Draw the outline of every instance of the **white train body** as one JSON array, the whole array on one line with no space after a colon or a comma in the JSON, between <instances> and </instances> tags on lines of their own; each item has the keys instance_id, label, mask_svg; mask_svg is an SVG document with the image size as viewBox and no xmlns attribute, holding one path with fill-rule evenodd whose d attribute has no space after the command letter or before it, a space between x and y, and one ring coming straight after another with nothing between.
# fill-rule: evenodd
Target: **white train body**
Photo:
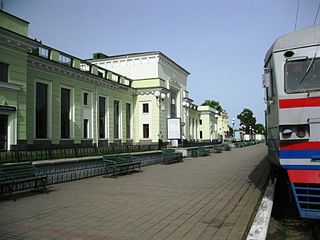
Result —
<instances>
[{"instance_id":1,"label":"white train body","mask_svg":"<svg viewBox=\"0 0 320 240\"><path fill-rule=\"evenodd\" d=\"M310 28L304 29L284 35L276 40L266 55L265 60L264 86L266 90L266 115L268 155L269 160L274 164L287 170L293 191L301 217L320 219L320 25Z\"/></svg>"}]
</instances>

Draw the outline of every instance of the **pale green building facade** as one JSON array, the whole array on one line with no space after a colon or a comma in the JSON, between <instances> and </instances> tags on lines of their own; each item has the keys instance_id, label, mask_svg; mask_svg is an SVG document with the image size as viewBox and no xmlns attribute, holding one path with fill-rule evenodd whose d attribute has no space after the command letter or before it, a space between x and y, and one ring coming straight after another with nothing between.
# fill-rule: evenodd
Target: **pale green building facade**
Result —
<instances>
[{"instance_id":1,"label":"pale green building facade","mask_svg":"<svg viewBox=\"0 0 320 240\"><path fill-rule=\"evenodd\" d=\"M152 52L131 54L115 56L107 56L101 53L95 53L93 59L83 60L45 45L38 41L28 38L28 22L0 10L0 149L5 150L17 149L59 147L69 147L106 146L110 144L132 144L157 143L159 131L164 133L164 140L167 141L167 118L181 118L181 137L191 140L211 140L212 135L208 136L203 133L200 139L200 131L205 132L205 119L200 126L201 118L205 116L197 108L189 97L187 86L188 71L160 52Z\"/></svg>"}]
</instances>

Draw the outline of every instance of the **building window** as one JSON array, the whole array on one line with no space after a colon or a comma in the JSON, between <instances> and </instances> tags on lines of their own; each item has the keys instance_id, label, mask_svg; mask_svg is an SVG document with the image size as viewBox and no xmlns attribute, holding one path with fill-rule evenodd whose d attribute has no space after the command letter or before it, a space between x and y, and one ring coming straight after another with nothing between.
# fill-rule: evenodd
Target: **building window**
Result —
<instances>
[{"instance_id":1,"label":"building window","mask_svg":"<svg viewBox=\"0 0 320 240\"><path fill-rule=\"evenodd\" d=\"M121 136L119 134L120 120L120 102L118 101L114 101L114 138L117 139Z\"/></svg>"},{"instance_id":2,"label":"building window","mask_svg":"<svg viewBox=\"0 0 320 240\"><path fill-rule=\"evenodd\" d=\"M85 92L83 94L83 103L86 107L88 104L88 94L89 93Z\"/></svg>"},{"instance_id":3,"label":"building window","mask_svg":"<svg viewBox=\"0 0 320 240\"><path fill-rule=\"evenodd\" d=\"M60 115L61 121L61 138L70 138L70 97L71 89L61 88L61 98L60 96L61 102L61 117Z\"/></svg>"},{"instance_id":4,"label":"building window","mask_svg":"<svg viewBox=\"0 0 320 240\"><path fill-rule=\"evenodd\" d=\"M89 120L88 119L84 119L83 126L83 138L86 138L84 139L88 138L89 124Z\"/></svg>"},{"instance_id":5,"label":"building window","mask_svg":"<svg viewBox=\"0 0 320 240\"><path fill-rule=\"evenodd\" d=\"M203 133L204 132L200 131L200 139L204 138L203 137Z\"/></svg>"},{"instance_id":6,"label":"building window","mask_svg":"<svg viewBox=\"0 0 320 240\"><path fill-rule=\"evenodd\" d=\"M111 74L111 80L116 81L114 82L119 82L119 76L112 73Z\"/></svg>"},{"instance_id":7,"label":"building window","mask_svg":"<svg viewBox=\"0 0 320 240\"><path fill-rule=\"evenodd\" d=\"M127 103L126 106L126 138L129 139L131 138L131 104Z\"/></svg>"},{"instance_id":8,"label":"building window","mask_svg":"<svg viewBox=\"0 0 320 240\"><path fill-rule=\"evenodd\" d=\"M149 124L143 124L143 138L149 138Z\"/></svg>"},{"instance_id":9,"label":"building window","mask_svg":"<svg viewBox=\"0 0 320 240\"><path fill-rule=\"evenodd\" d=\"M201 126L202 124L202 120L200 118L199 123Z\"/></svg>"},{"instance_id":10,"label":"building window","mask_svg":"<svg viewBox=\"0 0 320 240\"><path fill-rule=\"evenodd\" d=\"M59 58L59 62L63 64L70 65L71 65L71 58L64 55L61 55L60 53Z\"/></svg>"},{"instance_id":11,"label":"building window","mask_svg":"<svg viewBox=\"0 0 320 240\"><path fill-rule=\"evenodd\" d=\"M148 103L144 103L143 106L143 113L149 113L149 104Z\"/></svg>"},{"instance_id":12,"label":"building window","mask_svg":"<svg viewBox=\"0 0 320 240\"><path fill-rule=\"evenodd\" d=\"M0 82L8 82L8 66L10 65L3 63L0 62Z\"/></svg>"},{"instance_id":13,"label":"building window","mask_svg":"<svg viewBox=\"0 0 320 240\"><path fill-rule=\"evenodd\" d=\"M104 78L105 72L104 72L100 70L98 70L98 76Z\"/></svg>"},{"instance_id":14,"label":"building window","mask_svg":"<svg viewBox=\"0 0 320 240\"><path fill-rule=\"evenodd\" d=\"M99 138L105 138L105 112L106 114L105 107L105 97L99 97Z\"/></svg>"},{"instance_id":15,"label":"building window","mask_svg":"<svg viewBox=\"0 0 320 240\"><path fill-rule=\"evenodd\" d=\"M36 85L36 138L47 138L47 131L48 125L47 127L48 119L48 85L46 84L41 83L37 82Z\"/></svg>"},{"instance_id":16,"label":"building window","mask_svg":"<svg viewBox=\"0 0 320 240\"><path fill-rule=\"evenodd\" d=\"M41 57L48 59L49 57L49 50L41 47L39 47L38 50L38 55Z\"/></svg>"},{"instance_id":17,"label":"building window","mask_svg":"<svg viewBox=\"0 0 320 240\"><path fill-rule=\"evenodd\" d=\"M8 148L9 143L8 142L8 115L6 115L0 114L0 150L7 150Z\"/></svg>"}]
</instances>

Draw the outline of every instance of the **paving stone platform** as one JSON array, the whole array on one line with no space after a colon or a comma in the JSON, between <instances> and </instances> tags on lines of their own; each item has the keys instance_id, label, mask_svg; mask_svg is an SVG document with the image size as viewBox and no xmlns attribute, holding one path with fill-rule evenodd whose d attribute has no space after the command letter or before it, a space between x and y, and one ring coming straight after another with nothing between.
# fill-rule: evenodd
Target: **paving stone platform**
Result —
<instances>
[{"instance_id":1,"label":"paving stone platform","mask_svg":"<svg viewBox=\"0 0 320 240\"><path fill-rule=\"evenodd\" d=\"M229 152L217 153L205 157L185 158L183 162L170 165L153 165L144 167L142 172L135 173L115 178L105 178L101 176L49 186L49 194L35 193L26 193L19 195L17 201L5 200L0 202L0 239L60 239L66 240L70 239L141 240L179 239L190 240L225 239L242 239L253 217L254 212L260 199L268 173L268 164L266 160L267 148L262 144L241 148L236 148Z\"/></svg>"}]
</instances>

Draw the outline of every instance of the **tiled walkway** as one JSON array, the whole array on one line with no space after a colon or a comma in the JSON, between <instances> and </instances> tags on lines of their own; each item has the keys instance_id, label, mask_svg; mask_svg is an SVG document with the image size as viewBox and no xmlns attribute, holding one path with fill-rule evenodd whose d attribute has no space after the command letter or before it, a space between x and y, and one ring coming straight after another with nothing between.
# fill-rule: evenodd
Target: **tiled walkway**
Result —
<instances>
[{"instance_id":1,"label":"tiled walkway","mask_svg":"<svg viewBox=\"0 0 320 240\"><path fill-rule=\"evenodd\" d=\"M266 181L268 170L268 165L265 159L267 151L265 145L261 144L244 148L240 148L206 157L192 158L185 158L184 162L170 165L155 165L144 167L142 172L115 178L96 177L78 181L49 186L49 194L34 193L21 196L17 201L0 201L0 239L92 239L121 240L168 239L175 240L182 239L186 240L223 239L242 239L244 233L262 193L262 186Z\"/></svg>"}]
</instances>

